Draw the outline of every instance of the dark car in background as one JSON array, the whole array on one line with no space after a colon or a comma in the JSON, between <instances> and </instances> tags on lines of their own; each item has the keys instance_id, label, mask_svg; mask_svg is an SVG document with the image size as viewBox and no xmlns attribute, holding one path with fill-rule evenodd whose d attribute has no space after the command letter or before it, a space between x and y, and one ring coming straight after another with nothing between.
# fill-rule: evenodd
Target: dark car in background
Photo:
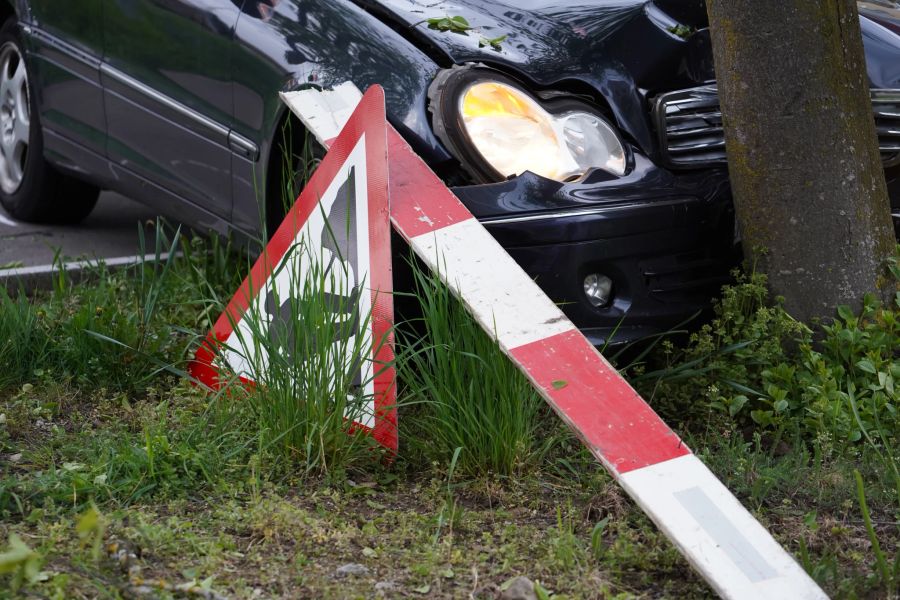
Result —
<instances>
[{"instance_id":1,"label":"dark car in background","mask_svg":"<svg viewBox=\"0 0 900 600\"><path fill-rule=\"evenodd\" d=\"M707 305L735 261L737 245L705 8L702 0L524 0L514 1L351 0L0 0L0 200L13 216L26 220L78 221L91 211L99 189L113 189L153 206L199 229L254 237L279 214L285 154L303 144L303 131L278 99L278 92L353 82L361 89L377 83L385 88L389 120L529 274L595 343L631 340L666 329ZM900 11L894 2L871 0L860 4L874 114L896 220L900 218ZM453 31L433 20L461 16L467 25Z\"/></svg>"}]
</instances>

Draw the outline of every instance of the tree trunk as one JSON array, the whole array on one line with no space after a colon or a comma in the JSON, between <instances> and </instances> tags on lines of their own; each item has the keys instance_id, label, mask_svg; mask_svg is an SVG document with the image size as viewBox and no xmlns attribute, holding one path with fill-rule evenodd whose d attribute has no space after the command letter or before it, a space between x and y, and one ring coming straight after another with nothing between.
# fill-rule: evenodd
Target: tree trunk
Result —
<instances>
[{"instance_id":1,"label":"tree trunk","mask_svg":"<svg viewBox=\"0 0 900 600\"><path fill-rule=\"evenodd\" d=\"M836 305L857 305L867 291L886 297L893 286L885 276L885 259L893 253L895 246L884 174L878 148L857 8L855 0L707 0L734 201L747 257L758 259L758 266L768 275L772 292L785 298L786 309L800 320L833 316Z\"/></svg>"}]
</instances>

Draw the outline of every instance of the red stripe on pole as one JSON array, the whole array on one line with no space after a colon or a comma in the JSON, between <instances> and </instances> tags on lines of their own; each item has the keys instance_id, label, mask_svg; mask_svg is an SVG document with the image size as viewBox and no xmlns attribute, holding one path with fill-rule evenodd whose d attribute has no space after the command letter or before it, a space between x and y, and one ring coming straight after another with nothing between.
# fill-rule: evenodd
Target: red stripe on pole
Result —
<instances>
[{"instance_id":1,"label":"red stripe on pole","mask_svg":"<svg viewBox=\"0 0 900 600\"><path fill-rule=\"evenodd\" d=\"M388 126L388 141L391 205L391 218L395 223L402 223L402 232L407 239L443 228L465 220L474 218L469 211L438 177L433 175L427 166L393 127Z\"/></svg>"},{"instance_id":2,"label":"red stripe on pole","mask_svg":"<svg viewBox=\"0 0 900 600\"><path fill-rule=\"evenodd\" d=\"M614 474L621 474L689 454L689 450L680 439L658 416L652 409L609 364L579 331L572 330L512 349L510 354L514 361L521 365L535 384L548 396L557 412L580 434L591 449L601 457Z\"/></svg>"}]
</instances>

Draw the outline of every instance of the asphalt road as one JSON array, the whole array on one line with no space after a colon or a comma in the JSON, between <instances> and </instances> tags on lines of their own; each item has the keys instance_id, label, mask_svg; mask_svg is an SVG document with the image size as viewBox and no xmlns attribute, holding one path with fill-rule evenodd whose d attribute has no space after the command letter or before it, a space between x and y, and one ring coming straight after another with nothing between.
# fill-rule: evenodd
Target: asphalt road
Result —
<instances>
[{"instance_id":1,"label":"asphalt road","mask_svg":"<svg viewBox=\"0 0 900 600\"><path fill-rule=\"evenodd\" d=\"M18 222L0 207L0 288L14 294L21 292L27 293L51 286L60 265L53 263L58 254L71 281L92 272L92 267L100 259L111 269L120 268L140 262L137 256L142 254L139 241L138 228L144 226L148 254L155 252L154 224L156 219L156 211L117 194L106 192L101 195L96 208L89 217L77 225L47 225Z\"/></svg>"},{"instance_id":2,"label":"asphalt road","mask_svg":"<svg viewBox=\"0 0 900 600\"><path fill-rule=\"evenodd\" d=\"M78 225L45 225L16 222L0 207L0 269L36 267L52 264L57 250L67 260L84 260L109 259L140 254L138 231L138 224L155 221L156 211L117 194L104 192L90 216ZM148 241L148 251L152 251L152 236Z\"/></svg>"}]
</instances>

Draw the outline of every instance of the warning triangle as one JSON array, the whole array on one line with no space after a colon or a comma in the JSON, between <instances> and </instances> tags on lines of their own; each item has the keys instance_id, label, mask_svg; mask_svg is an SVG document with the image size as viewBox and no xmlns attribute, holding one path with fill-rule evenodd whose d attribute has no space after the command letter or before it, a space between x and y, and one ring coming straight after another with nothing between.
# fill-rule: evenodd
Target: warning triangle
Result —
<instances>
[{"instance_id":1,"label":"warning triangle","mask_svg":"<svg viewBox=\"0 0 900 600\"><path fill-rule=\"evenodd\" d=\"M393 367L393 312L385 105L383 89L376 85L369 89L254 266L199 349L190 368L191 375L213 389L237 378L250 385L284 385L285 371L302 376L305 372L330 373L320 384L334 387L334 393L354 397L345 416L362 428L370 430L377 441L391 450L397 450L395 373Z\"/></svg>"}]
</instances>

